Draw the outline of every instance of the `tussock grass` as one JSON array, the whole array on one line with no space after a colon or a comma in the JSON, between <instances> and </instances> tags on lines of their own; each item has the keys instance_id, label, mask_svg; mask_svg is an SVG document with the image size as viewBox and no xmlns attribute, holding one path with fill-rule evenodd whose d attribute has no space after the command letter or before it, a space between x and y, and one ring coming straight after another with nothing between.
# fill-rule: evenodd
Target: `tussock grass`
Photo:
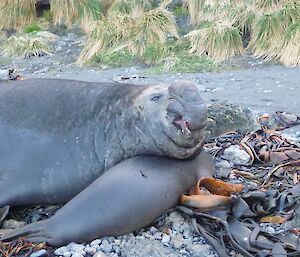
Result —
<instances>
[{"instance_id":1,"label":"tussock grass","mask_svg":"<svg viewBox=\"0 0 300 257\"><path fill-rule=\"evenodd\" d=\"M152 45L161 45L165 43L168 36L178 37L175 20L172 14L160 6L160 7L147 11L141 11L137 16L136 12L132 18L131 14L123 13L114 13L114 15L108 15L101 20L97 22L95 28L89 36L84 48L77 61L78 64L86 63L96 55L106 52L111 52L119 51L126 48L131 53L140 57L144 55L146 48Z\"/></svg>"},{"instance_id":2,"label":"tussock grass","mask_svg":"<svg viewBox=\"0 0 300 257\"><path fill-rule=\"evenodd\" d=\"M33 56L40 56L51 53L51 49L49 43L44 39L38 37L34 37L27 35L23 36L13 36L7 39L4 43L2 47L3 51L2 52L3 55L12 57L23 58L27 58Z\"/></svg>"},{"instance_id":3,"label":"tussock grass","mask_svg":"<svg viewBox=\"0 0 300 257\"><path fill-rule=\"evenodd\" d=\"M239 30L235 27L234 27L230 21L225 22L213 22L209 23L206 27L192 31L185 36L191 44L190 53L196 54L197 56L206 55L213 59L214 63L219 63L226 59L231 57L237 54L243 54L244 50L242 39Z\"/></svg>"},{"instance_id":4,"label":"tussock grass","mask_svg":"<svg viewBox=\"0 0 300 257\"><path fill-rule=\"evenodd\" d=\"M20 29L28 24L32 23L33 20L35 16L35 4L36 0L1 0L0 3L0 29L15 29L19 30Z\"/></svg>"},{"instance_id":5,"label":"tussock grass","mask_svg":"<svg viewBox=\"0 0 300 257\"><path fill-rule=\"evenodd\" d=\"M176 24L174 17L172 13L162 8L156 8L146 12L137 19L136 19L132 29L131 35L129 41L128 47L130 51L137 55L142 56L149 45L161 45L165 44L168 36L179 38L177 31Z\"/></svg>"},{"instance_id":6,"label":"tussock grass","mask_svg":"<svg viewBox=\"0 0 300 257\"><path fill-rule=\"evenodd\" d=\"M97 22L94 29L90 34L86 42L83 50L77 60L77 64L82 64L88 62L92 58L97 55L106 52L112 52L117 51L125 47L126 40L129 36L129 29L134 21L129 16L122 14L115 14L114 19L105 17L101 20Z\"/></svg>"},{"instance_id":7,"label":"tussock grass","mask_svg":"<svg viewBox=\"0 0 300 257\"><path fill-rule=\"evenodd\" d=\"M146 0L115 0L110 2L112 3L110 5L106 5L108 6L107 11L110 15L115 13L132 14L137 11L142 10L149 10L151 6L150 1Z\"/></svg>"},{"instance_id":8,"label":"tussock grass","mask_svg":"<svg viewBox=\"0 0 300 257\"><path fill-rule=\"evenodd\" d=\"M80 12L85 4L86 4L88 0L51 0L50 10L52 15L54 24L60 24L64 23L68 26L72 25L75 21L79 18Z\"/></svg>"},{"instance_id":9,"label":"tussock grass","mask_svg":"<svg viewBox=\"0 0 300 257\"><path fill-rule=\"evenodd\" d=\"M255 18L252 27L252 33L250 43L249 41L248 49L250 49L255 57L261 57L270 60L278 57L278 55L283 43L283 37L286 27L285 23L282 20L278 13L275 13L262 15Z\"/></svg>"},{"instance_id":10,"label":"tussock grass","mask_svg":"<svg viewBox=\"0 0 300 257\"><path fill-rule=\"evenodd\" d=\"M291 67L300 66L300 21L297 23L295 23L288 27L288 28L285 34L284 43L282 48L280 52L280 62L289 67Z\"/></svg>"}]
</instances>

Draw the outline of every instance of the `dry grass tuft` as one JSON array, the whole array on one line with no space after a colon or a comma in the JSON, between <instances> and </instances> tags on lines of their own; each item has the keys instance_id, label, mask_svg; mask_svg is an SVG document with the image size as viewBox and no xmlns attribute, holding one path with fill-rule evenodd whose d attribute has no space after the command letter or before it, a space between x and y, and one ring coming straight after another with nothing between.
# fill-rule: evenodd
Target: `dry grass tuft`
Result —
<instances>
[{"instance_id":1,"label":"dry grass tuft","mask_svg":"<svg viewBox=\"0 0 300 257\"><path fill-rule=\"evenodd\" d=\"M87 4L88 0L51 0L50 10L52 15L54 24L65 24L68 26L72 25L75 21L77 21L80 16L80 13L86 4Z\"/></svg>"},{"instance_id":2,"label":"dry grass tuft","mask_svg":"<svg viewBox=\"0 0 300 257\"><path fill-rule=\"evenodd\" d=\"M283 37L286 27L285 23L282 20L278 13L267 14L261 15L255 18L252 26L252 30L251 39L249 43L248 48L252 51L254 56L260 58L264 58L268 60L272 59L277 58L283 43Z\"/></svg>"},{"instance_id":3,"label":"dry grass tuft","mask_svg":"<svg viewBox=\"0 0 300 257\"><path fill-rule=\"evenodd\" d=\"M110 50L111 51L115 51L116 47L121 45L122 43L124 44L126 40L129 36L129 29L134 21L127 15L121 14L117 14L113 17L105 17L101 20L97 22L94 29L88 37L87 41L83 50L78 58L77 63L80 64L86 63L88 61L97 54L103 52Z\"/></svg>"},{"instance_id":4,"label":"dry grass tuft","mask_svg":"<svg viewBox=\"0 0 300 257\"><path fill-rule=\"evenodd\" d=\"M300 43L299 45L300 39L300 21L297 23L295 23L288 28L285 35L284 42L283 46L280 53L280 62L289 67L291 67L300 66Z\"/></svg>"},{"instance_id":5,"label":"dry grass tuft","mask_svg":"<svg viewBox=\"0 0 300 257\"><path fill-rule=\"evenodd\" d=\"M159 44L163 45L167 40L167 36L171 36L177 38L179 37L177 32L176 23L174 17L171 13L166 10L162 8L157 8L146 12L137 19L132 29L131 37L129 40L129 46L130 51L137 55L142 56L144 53L146 48L150 45L155 45Z\"/></svg>"},{"instance_id":6,"label":"dry grass tuft","mask_svg":"<svg viewBox=\"0 0 300 257\"><path fill-rule=\"evenodd\" d=\"M31 23L33 20L35 16L35 6L36 0L1 0L0 3L0 29L17 29L17 30Z\"/></svg>"},{"instance_id":7,"label":"dry grass tuft","mask_svg":"<svg viewBox=\"0 0 300 257\"><path fill-rule=\"evenodd\" d=\"M231 57L237 54L243 54L244 50L242 39L239 31L237 28L233 27L231 22L227 21L228 22L212 22L207 26L201 29L194 30L189 33L185 36L189 41L191 45L190 53L193 53L199 56L206 54L208 56L216 63L219 63L226 59Z\"/></svg>"},{"instance_id":8,"label":"dry grass tuft","mask_svg":"<svg viewBox=\"0 0 300 257\"><path fill-rule=\"evenodd\" d=\"M42 56L46 54L50 54L51 53L51 49L49 43L44 39L38 37L34 37L27 35L25 36L13 36L7 39L4 43L2 47L3 51L2 52L3 55L8 56L20 58L27 58L33 56Z\"/></svg>"},{"instance_id":9,"label":"dry grass tuft","mask_svg":"<svg viewBox=\"0 0 300 257\"><path fill-rule=\"evenodd\" d=\"M113 52L125 49L129 50L133 54L139 56L143 56L147 47L154 45L164 44L166 41L168 36L178 37L175 20L172 14L163 8L159 7L145 12L143 8L138 11L140 12L126 13L117 12L112 15L112 14L108 12L108 16L97 22L96 27L89 36L84 48L77 61L78 64L84 64L98 54L106 52Z\"/></svg>"}]
</instances>

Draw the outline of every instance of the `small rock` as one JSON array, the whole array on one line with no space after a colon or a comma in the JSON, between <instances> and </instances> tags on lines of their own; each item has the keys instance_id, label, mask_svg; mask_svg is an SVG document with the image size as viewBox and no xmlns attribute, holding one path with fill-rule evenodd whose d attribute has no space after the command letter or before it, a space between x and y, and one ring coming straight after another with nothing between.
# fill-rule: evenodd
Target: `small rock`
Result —
<instances>
[{"instance_id":1,"label":"small rock","mask_svg":"<svg viewBox=\"0 0 300 257\"><path fill-rule=\"evenodd\" d=\"M116 245L113 245L113 251L117 254L119 254L121 251L120 247Z\"/></svg>"},{"instance_id":2,"label":"small rock","mask_svg":"<svg viewBox=\"0 0 300 257\"><path fill-rule=\"evenodd\" d=\"M161 242L165 245L168 245L170 241L170 236L165 234L162 236L162 238Z\"/></svg>"},{"instance_id":3,"label":"small rock","mask_svg":"<svg viewBox=\"0 0 300 257\"><path fill-rule=\"evenodd\" d=\"M269 226L264 229L265 231L266 232L272 234L276 233L275 232L275 229L273 227Z\"/></svg>"},{"instance_id":4,"label":"small rock","mask_svg":"<svg viewBox=\"0 0 300 257\"><path fill-rule=\"evenodd\" d=\"M102 250L105 254L109 254L112 250L112 244L110 244L107 240L103 240L101 245L100 246L101 252Z\"/></svg>"},{"instance_id":5,"label":"small rock","mask_svg":"<svg viewBox=\"0 0 300 257\"><path fill-rule=\"evenodd\" d=\"M100 245L101 243L101 239L97 239L93 240L90 244L91 246Z\"/></svg>"},{"instance_id":6,"label":"small rock","mask_svg":"<svg viewBox=\"0 0 300 257\"><path fill-rule=\"evenodd\" d=\"M172 212L166 219L166 223L167 225L168 223L172 230L179 232L183 232L184 222L185 224L185 219L177 212Z\"/></svg>"},{"instance_id":7,"label":"small rock","mask_svg":"<svg viewBox=\"0 0 300 257\"><path fill-rule=\"evenodd\" d=\"M5 229L17 229L25 226L27 224L24 222L11 219L8 220L5 220L3 223L2 228Z\"/></svg>"},{"instance_id":8,"label":"small rock","mask_svg":"<svg viewBox=\"0 0 300 257\"><path fill-rule=\"evenodd\" d=\"M153 234L159 230L155 227L153 226L152 226L149 231L152 235Z\"/></svg>"},{"instance_id":9,"label":"small rock","mask_svg":"<svg viewBox=\"0 0 300 257\"><path fill-rule=\"evenodd\" d=\"M210 246L207 244L191 244L187 246L186 249L191 252L197 255L202 256L207 256L211 253Z\"/></svg>"},{"instance_id":10,"label":"small rock","mask_svg":"<svg viewBox=\"0 0 300 257\"><path fill-rule=\"evenodd\" d=\"M67 246L63 246L59 248L54 251L54 254L57 255L64 255L64 253L69 251L69 248Z\"/></svg>"},{"instance_id":11,"label":"small rock","mask_svg":"<svg viewBox=\"0 0 300 257\"><path fill-rule=\"evenodd\" d=\"M72 253L70 252L64 252L63 256L66 257L71 257Z\"/></svg>"},{"instance_id":12,"label":"small rock","mask_svg":"<svg viewBox=\"0 0 300 257\"><path fill-rule=\"evenodd\" d=\"M161 232L158 232L154 233L153 237L154 235L154 239L156 239L160 240L162 237L162 236Z\"/></svg>"},{"instance_id":13,"label":"small rock","mask_svg":"<svg viewBox=\"0 0 300 257\"><path fill-rule=\"evenodd\" d=\"M216 170L216 174L217 178L228 178L228 177L230 174L231 168L232 168L230 163L228 161L224 160L220 160L215 163Z\"/></svg>"},{"instance_id":14,"label":"small rock","mask_svg":"<svg viewBox=\"0 0 300 257\"><path fill-rule=\"evenodd\" d=\"M235 164L245 165L249 163L250 161L250 157L248 153L239 146L237 145L232 145L225 149L223 154L222 157L227 160L230 161Z\"/></svg>"},{"instance_id":15,"label":"small rock","mask_svg":"<svg viewBox=\"0 0 300 257\"><path fill-rule=\"evenodd\" d=\"M97 250L96 247L85 247L84 250L87 254L91 254L91 255L95 254Z\"/></svg>"},{"instance_id":16,"label":"small rock","mask_svg":"<svg viewBox=\"0 0 300 257\"><path fill-rule=\"evenodd\" d=\"M81 244L77 244L73 242L72 242L67 245L67 246L69 250L76 252L80 252L84 250L85 246Z\"/></svg>"},{"instance_id":17,"label":"small rock","mask_svg":"<svg viewBox=\"0 0 300 257\"><path fill-rule=\"evenodd\" d=\"M114 241L114 245L120 246L119 245L121 244L121 240L119 239L115 239Z\"/></svg>"},{"instance_id":18,"label":"small rock","mask_svg":"<svg viewBox=\"0 0 300 257\"><path fill-rule=\"evenodd\" d=\"M186 250L184 249L180 249L182 250L179 250L179 253L183 255L187 255L190 253Z\"/></svg>"},{"instance_id":19,"label":"small rock","mask_svg":"<svg viewBox=\"0 0 300 257\"><path fill-rule=\"evenodd\" d=\"M183 244L183 236L180 234L178 234L171 238L170 244L173 245L174 248L177 249L181 248Z\"/></svg>"},{"instance_id":20,"label":"small rock","mask_svg":"<svg viewBox=\"0 0 300 257\"><path fill-rule=\"evenodd\" d=\"M107 257L107 255L103 252L100 251L96 253L92 256L95 257Z\"/></svg>"},{"instance_id":21,"label":"small rock","mask_svg":"<svg viewBox=\"0 0 300 257\"><path fill-rule=\"evenodd\" d=\"M34 252L29 256L32 257L39 257L47 255L47 251L44 249L40 250L36 252Z\"/></svg>"}]
</instances>

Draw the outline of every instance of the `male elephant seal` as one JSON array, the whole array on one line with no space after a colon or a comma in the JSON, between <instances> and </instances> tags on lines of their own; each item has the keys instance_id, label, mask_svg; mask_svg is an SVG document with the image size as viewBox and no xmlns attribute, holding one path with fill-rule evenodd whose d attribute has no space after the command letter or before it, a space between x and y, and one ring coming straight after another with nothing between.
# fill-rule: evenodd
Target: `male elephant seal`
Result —
<instances>
[{"instance_id":1,"label":"male elephant seal","mask_svg":"<svg viewBox=\"0 0 300 257\"><path fill-rule=\"evenodd\" d=\"M178 83L169 86L165 85L142 86L114 83L92 83L68 80L48 79L30 79L22 81L0 82L0 207L5 205L48 204L64 203L73 197L98 177L106 170L123 160L133 156L142 155L165 156L181 159L185 159L195 155L200 151L203 138L203 129L206 123L206 108L195 85Z\"/></svg>"},{"instance_id":2,"label":"male elephant seal","mask_svg":"<svg viewBox=\"0 0 300 257\"><path fill-rule=\"evenodd\" d=\"M181 194L186 193L196 182L200 177L207 176L212 176L214 171L214 166L212 158L207 153L203 152L192 160L178 160L159 157L141 156L128 159L118 164L102 175L84 190L76 196L64 206L52 217L46 220L30 224L0 239L1 240L7 240L23 236L28 240L34 242L46 242L51 245L58 246L72 242L87 242L102 236L115 236L130 232L148 225L166 211L178 204Z\"/></svg>"}]
</instances>

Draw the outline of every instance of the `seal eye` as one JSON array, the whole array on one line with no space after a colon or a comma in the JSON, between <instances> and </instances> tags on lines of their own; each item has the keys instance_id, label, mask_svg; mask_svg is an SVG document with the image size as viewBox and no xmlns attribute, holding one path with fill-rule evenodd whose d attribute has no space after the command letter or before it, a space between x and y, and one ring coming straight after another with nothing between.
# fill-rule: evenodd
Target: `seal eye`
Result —
<instances>
[{"instance_id":1,"label":"seal eye","mask_svg":"<svg viewBox=\"0 0 300 257\"><path fill-rule=\"evenodd\" d=\"M151 97L150 100L153 101L159 101L157 100L161 99L162 95L155 95Z\"/></svg>"}]
</instances>

